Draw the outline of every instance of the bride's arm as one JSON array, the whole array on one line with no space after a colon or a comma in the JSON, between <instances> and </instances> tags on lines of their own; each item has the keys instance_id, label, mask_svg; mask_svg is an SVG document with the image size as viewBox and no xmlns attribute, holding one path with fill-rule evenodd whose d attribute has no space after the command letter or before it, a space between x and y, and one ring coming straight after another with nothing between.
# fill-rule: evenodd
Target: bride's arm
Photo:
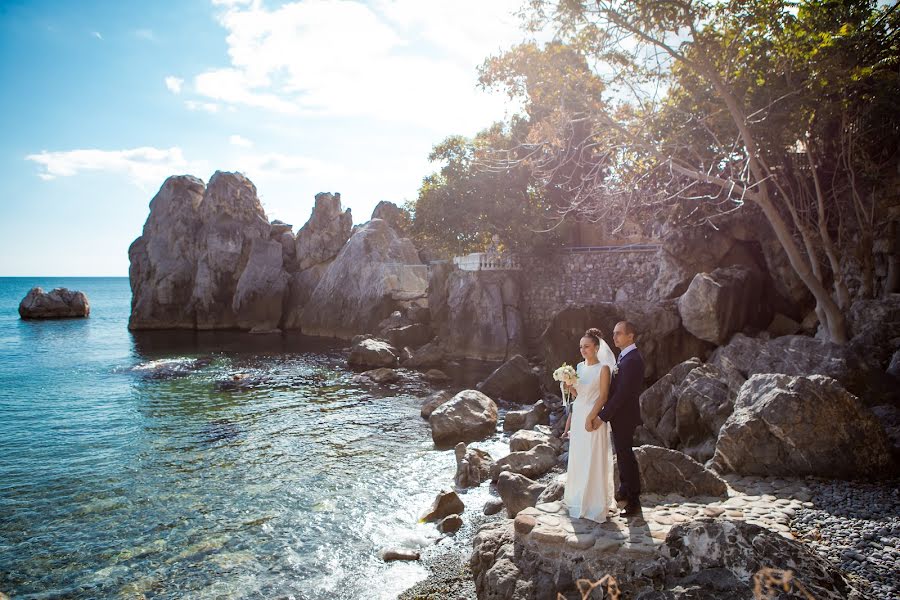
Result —
<instances>
[{"instance_id":1,"label":"bride's arm","mask_svg":"<svg viewBox=\"0 0 900 600\"><path fill-rule=\"evenodd\" d=\"M588 416L588 420L592 421L597 418L604 405L606 404L608 397L611 379L611 374L610 367L604 364L601 368L599 379L598 377L599 393L595 402Z\"/></svg>"}]
</instances>

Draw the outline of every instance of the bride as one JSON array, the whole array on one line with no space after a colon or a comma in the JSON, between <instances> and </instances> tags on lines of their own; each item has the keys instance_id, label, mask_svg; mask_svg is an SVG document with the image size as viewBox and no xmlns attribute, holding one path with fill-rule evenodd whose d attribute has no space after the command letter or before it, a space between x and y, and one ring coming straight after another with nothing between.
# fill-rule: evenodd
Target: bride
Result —
<instances>
[{"instance_id":1,"label":"bride","mask_svg":"<svg viewBox=\"0 0 900 600\"><path fill-rule=\"evenodd\" d=\"M608 513L616 514L617 506L614 497L613 471L609 429L609 424L598 418L598 413L607 401L612 373L616 360L610 348L602 338L599 329L592 328L586 331L580 342L580 351L585 360L577 365L578 382L567 389L576 395L565 429L570 437L567 478L564 499L572 518L585 518L601 523L606 521Z\"/></svg>"}]
</instances>

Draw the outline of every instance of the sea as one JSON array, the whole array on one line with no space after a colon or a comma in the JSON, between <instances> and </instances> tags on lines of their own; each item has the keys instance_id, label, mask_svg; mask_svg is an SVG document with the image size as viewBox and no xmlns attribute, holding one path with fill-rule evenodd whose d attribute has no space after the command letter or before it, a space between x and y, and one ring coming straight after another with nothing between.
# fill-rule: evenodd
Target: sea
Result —
<instances>
[{"instance_id":1,"label":"sea","mask_svg":"<svg viewBox=\"0 0 900 600\"><path fill-rule=\"evenodd\" d=\"M379 552L388 547L416 548L424 554L457 550L464 553L473 517L490 495L486 484L466 493L463 531L441 539L434 526L418 519L441 489L452 487L456 461L452 451L434 449L427 423L419 414L424 399L436 390L417 373L405 370L400 384L372 384L348 368L346 343L303 337L295 334L253 335L241 332L128 331L131 295L128 278L0 278L0 590L14 600L72 598L322 599L393 598L429 574L422 562L383 562ZM89 319L31 321L19 319L18 304L33 286L85 291L92 307ZM455 372L454 387L466 387L485 373L466 369ZM507 451L499 435L478 445L498 457Z\"/></svg>"}]
</instances>

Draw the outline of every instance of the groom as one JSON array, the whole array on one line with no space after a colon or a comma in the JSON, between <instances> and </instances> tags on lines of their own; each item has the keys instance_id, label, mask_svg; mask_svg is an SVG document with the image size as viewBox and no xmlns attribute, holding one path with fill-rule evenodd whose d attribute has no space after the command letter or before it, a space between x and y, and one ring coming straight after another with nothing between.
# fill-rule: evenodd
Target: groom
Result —
<instances>
[{"instance_id":1,"label":"groom","mask_svg":"<svg viewBox=\"0 0 900 600\"><path fill-rule=\"evenodd\" d=\"M626 320L616 324L613 331L613 343L621 351L617 361L616 374L612 379L608 399L598 417L611 425L613 441L620 477L620 486L615 495L616 500L626 500L626 505L620 516L629 517L640 514L641 510L639 495L641 490L639 469L632 447L634 430L641 423L639 397L643 390L644 368L644 361L634 342L636 333L634 325Z\"/></svg>"}]
</instances>

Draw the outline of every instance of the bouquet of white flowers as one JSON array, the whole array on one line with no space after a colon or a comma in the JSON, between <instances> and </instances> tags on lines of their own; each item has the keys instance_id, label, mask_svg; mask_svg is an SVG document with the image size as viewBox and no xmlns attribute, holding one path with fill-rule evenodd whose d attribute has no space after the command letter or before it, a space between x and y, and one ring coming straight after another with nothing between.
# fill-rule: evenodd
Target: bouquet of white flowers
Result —
<instances>
[{"instance_id":1,"label":"bouquet of white flowers","mask_svg":"<svg viewBox=\"0 0 900 600\"><path fill-rule=\"evenodd\" d=\"M578 378L576 370L571 366L565 363L563 365L555 370L553 374L554 380L559 381L563 401L567 411L569 408L570 400L569 395L565 388L565 385L574 385Z\"/></svg>"}]
</instances>

